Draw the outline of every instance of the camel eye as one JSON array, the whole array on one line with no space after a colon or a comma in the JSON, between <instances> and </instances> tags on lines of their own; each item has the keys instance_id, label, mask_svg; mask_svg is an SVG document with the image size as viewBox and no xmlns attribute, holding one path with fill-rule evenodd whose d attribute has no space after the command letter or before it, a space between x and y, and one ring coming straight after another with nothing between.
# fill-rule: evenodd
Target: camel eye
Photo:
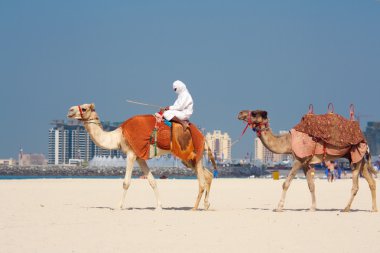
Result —
<instances>
[{"instance_id":1,"label":"camel eye","mask_svg":"<svg viewBox=\"0 0 380 253\"><path fill-rule=\"evenodd\" d=\"M86 108L82 108L82 110L84 113L87 109Z\"/></svg>"},{"instance_id":2,"label":"camel eye","mask_svg":"<svg viewBox=\"0 0 380 253\"><path fill-rule=\"evenodd\" d=\"M251 113L252 117L256 117L257 115L257 113L253 112Z\"/></svg>"}]
</instances>

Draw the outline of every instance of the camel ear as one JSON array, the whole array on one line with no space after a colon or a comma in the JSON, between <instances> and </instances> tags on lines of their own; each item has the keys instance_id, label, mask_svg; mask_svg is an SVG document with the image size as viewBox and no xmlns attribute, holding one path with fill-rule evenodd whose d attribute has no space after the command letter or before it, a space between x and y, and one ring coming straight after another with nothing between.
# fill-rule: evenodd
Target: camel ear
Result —
<instances>
[{"instance_id":1,"label":"camel ear","mask_svg":"<svg viewBox=\"0 0 380 253\"><path fill-rule=\"evenodd\" d=\"M95 104L93 103L91 103L90 108L91 110L95 111Z\"/></svg>"},{"instance_id":2,"label":"camel ear","mask_svg":"<svg viewBox=\"0 0 380 253\"><path fill-rule=\"evenodd\" d=\"M262 111L262 118L267 119L267 111Z\"/></svg>"}]
</instances>

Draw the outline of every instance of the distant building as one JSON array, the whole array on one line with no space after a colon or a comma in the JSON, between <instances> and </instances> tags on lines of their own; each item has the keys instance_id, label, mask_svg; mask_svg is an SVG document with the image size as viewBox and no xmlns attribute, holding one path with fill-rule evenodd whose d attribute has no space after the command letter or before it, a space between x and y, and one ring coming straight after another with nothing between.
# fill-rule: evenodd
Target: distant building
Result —
<instances>
[{"instance_id":1,"label":"distant building","mask_svg":"<svg viewBox=\"0 0 380 253\"><path fill-rule=\"evenodd\" d=\"M12 159L14 158L10 158L8 159L0 159L0 165L3 165L12 166L16 165L16 160Z\"/></svg>"},{"instance_id":2,"label":"distant building","mask_svg":"<svg viewBox=\"0 0 380 253\"><path fill-rule=\"evenodd\" d=\"M273 162L273 155L274 155L271 151L266 148L258 137L255 137L255 153L254 160L257 161L257 160L262 162L264 164L268 164Z\"/></svg>"},{"instance_id":3,"label":"distant building","mask_svg":"<svg viewBox=\"0 0 380 253\"><path fill-rule=\"evenodd\" d=\"M53 127L49 131L48 161L48 164L69 164L70 159L79 159L88 162L95 156L102 156L119 157L123 155L120 150L107 150L96 146L91 139L81 122L76 120L70 120L66 123L62 120L56 120L52 122ZM120 123L101 122L105 131L113 131L118 127Z\"/></svg>"},{"instance_id":4,"label":"distant building","mask_svg":"<svg viewBox=\"0 0 380 253\"><path fill-rule=\"evenodd\" d=\"M292 159L292 155L288 154L276 154L272 152L264 146L260 139L257 136L255 139L255 153L254 160L259 161L264 164L280 163L284 161L288 161ZM282 135L289 133L288 132L283 130L278 132L281 136Z\"/></svg>"},{"instance_id":5,"label":"distant building","mask_svg":"<svg viewBox=\"0 0 380 253\"><path fill-rule=\"evenodd\" d=\"M211 149L213 153L216 157L216 159L223 162L232 160L231 159L231 139L228 134L229 133L223 133L219 130L214 130L213 133L207 133L206 136L207 143L209 144Z\"/></svg>"},{"instance_id":6,"label":"distant building","mask_svg":"<svg viewBox=\"0 0 380 253\"><path fill-rule=\"evenodd\" d=\"M20 150L18 158L18 164L21 166L41 165L47 165L47 159L46 159L44 154L34 154L24 153L22 148Z\"/></svg>"},{"instance_id":7,"label":"distant building","mask_svg":"<svg viewBox=\"0 0 380 253\"><path fill-rule=\"evenodd\" d=\"M380 122L368 122L367 125L365 132L365 134L370 150L370 151L373 156L376 155L380 155Z\"/></svg>"}]
</instances>

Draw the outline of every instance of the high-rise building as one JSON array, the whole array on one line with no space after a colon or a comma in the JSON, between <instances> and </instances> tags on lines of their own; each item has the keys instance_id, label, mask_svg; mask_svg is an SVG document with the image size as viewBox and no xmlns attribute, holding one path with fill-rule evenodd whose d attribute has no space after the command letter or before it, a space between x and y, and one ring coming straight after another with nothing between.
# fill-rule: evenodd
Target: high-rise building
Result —
<instances>
[{"instance_id":1,"label":"high-rise building","mask_svg":"<svg viewBox=\"0 0 380 253\"><path fill-rule=\"evenodd\" d=\"M368 122L367 125L365 132L365 135L372 155L380 155L380 122Z\"/></svg>"},{"instance_id":2,"label":"high-rise building","mask_svg":"<svg viewBox=\"0 0 380 253\"><path fill-rule=\"evenodd\" d=\"M207 133L206 136L207 143L210 145L210 148L216 157L216 159L223 162L232 160L231 159L231 139L228 134L229 133L223 133L219 130L214 130L213 133Z\"/></svg>"},{"instance_id":3,"label":"high-rise building","mask_svg":"<svg viewBox=\"0 0 380 253\"><path fill-rule=\"evenodd\" d=\"M258 160L265 164L271 163L273 160L273 155L274 155L271 151L266 148L258 137L255 137L255 153L254 160Z\"/></svg>"},{"instance_id":4,"label":"high-rise building","mask_svg":"<svg viewBox=\"0 0 380 253\"><path fill-rule=\"evenodd\" d=\"M119 150L107 150L96 146L93 142L82 124L76 120L71 120L66 123L62 120L56 120L52 122L53 127L49 131L48 161L48 164L69 164L69 159L79 159L85 161L89 161L95 156L103 156L118 157L122 156L122 152ZM105 131L112 131L116 129L119 123L109 124L111 123L107 122L102 124Z\"/></svg>"}]
</instances>

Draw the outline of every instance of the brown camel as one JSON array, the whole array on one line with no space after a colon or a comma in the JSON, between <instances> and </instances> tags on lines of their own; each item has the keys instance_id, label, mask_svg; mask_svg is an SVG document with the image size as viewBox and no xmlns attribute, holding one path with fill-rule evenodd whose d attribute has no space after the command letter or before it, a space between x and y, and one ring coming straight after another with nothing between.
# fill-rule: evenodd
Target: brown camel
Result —
<instances>
[{"instance_id":1,"label":"brown camel","mask_svg":"<svg viewBox=\"0 0 380 253\"><path fill-rule=\"evenodd\" d=\"M156 206L156 210L161 210L162 206L156 182L145 160L137 157L136 153L132 150L131 146L123 135L123 130L119 127L113 131L108 132L104 131L99 118L95 110L95 104L83 104L76 106L72 106L69 110L67 117L79 120L83 122L85 128L96 145L106 149L120 149L127 155L126 172L123 184L124 191L119 204L119 208L123 208L127 191L130 185L134 162L136 161L147 178L155 194L157 203ZM201 197L205 191L204 207L207 211L210 205L208 201L212 178L212 173L202 166L202 158L194 166L190 163L183 161L185 165L193 170L197 176L199 184L199 191L193 210L197 210ZM151 145L148 159L170 153L171 151L158 148ZM211 152L209 152L210 158L214 165L215 163L212 156L210 156Z\"/></svg>"},{"instance_id":2,"label":"brown camel","mask_svg":"<svg viewBox=\"0 0 380 253\"><path fill-rule=\"evenodd\" d=\"M269 121L266 111L257 110L255 111L243 110L238 115L238 119L247 122L257 134L265 147L274 153L283 154L293 154L294 158L294 163L283 185L282 195L278 205L275 211L283 211L286 194L292 180L295 176L298 170L302 168L306 176L312 199L312 203L310 211L315 211L316 209L315 186L310 165L320 163L326 160L334 160L343 157L349 157L349 153L342 156L332 156L327 154L323 155L314 155L302 158L297 157L292 149L290 133L284 135L276 136L274 135L269 127ZM352 164L352 176L353 184L349 201L343 211L347 212L349 211L354 198L357 193L359 188L358 183L359 173L361 172L364 177L368 182L372 197L372 211L377 213L376 196L376 183L372 176L375 171L372 166L370 160L370 156L367 150L366 155L357 163Z\"/></svg>"}]
</instances>

